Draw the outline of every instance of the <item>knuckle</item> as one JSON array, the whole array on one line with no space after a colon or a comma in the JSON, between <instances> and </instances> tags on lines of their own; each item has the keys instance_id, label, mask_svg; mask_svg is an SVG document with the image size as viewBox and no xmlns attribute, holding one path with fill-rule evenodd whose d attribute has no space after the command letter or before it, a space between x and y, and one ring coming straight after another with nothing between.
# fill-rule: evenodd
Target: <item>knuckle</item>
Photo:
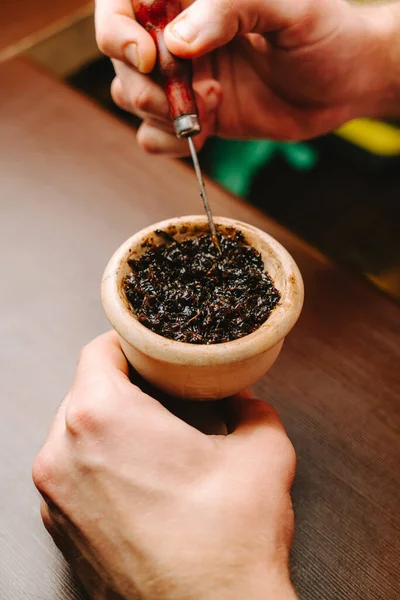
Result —
<instances>
[{"instance_id":1,"label":"knuckle","mask_svg":"<svg viewBox=\"0 0 400 600\"><path fill-rule=\"evenodd\" d=\"M146 128L140 127L137 134L137 140L138 144L146 153L153 154L160 154L161 150L159 146L155 142L153 136L148 135Z\"/></svg>"},{"instance_id":2,"label":"knuckle","mask_svg":"<svg viewBox=\"0 0 400 600\"><path fill-rule=\"evenodd\" d=\"M239 27L239 32L249 30L250 24L245 22L248 20L245 18L246 11L241 11L240 1L238 6L237 0L218 0L216 10L220 20L220 27L225 29L225 32L229 27L229 31L235 34ZM239 16L241 12L245 13L240 18Z\"/></svg>"},{"instance_id":3,"label":"knuckle","mask_svg":"<svg viewBox=\"0 0 400 600\"><path fill-rule=\"evenodd\" d=\"M124 110L126 106L125 96L124 96L122 84L119 77L115 77L111 84L111 96L115 104Z\"/></svg>"},{"instance_id":4,"label":"knuckle","mask_svg":"<svg viewBox=\"0 0 400 600\"><path fill-rule=\"evenodd\" d=\"M140 112L150 112L152 105L152 101L153 99L151 91L150 86L146 85L142 85L134 92L132 100L132 105L134 109Z\"/></svg>"},{"instance_id":5,"label":"knuckle","mask_svg":"<svg viewBox=\"0 0 400 600\"><path fill-rule=\"evenodd\" d=\"M57 528L56 524L50 513L49 507L48 507L47 503L43 500L42 499L40 506L40 513L43 524L47 531L52 535L53 535Z\"/></svg>"},{"instance_id":6,"label":"knuckle","mask_svg":"<svg viewBox=\"0 0 400 600\"><path fill-rule=\"evenodd\" d=\"M114 45L112 40L112 36L108 30L101 27L97 29L96 34L96 43L100 51L107 56L113 56L113 47Z\"/></svg>"},{"instance_id":7,"label":"knuckle","mask_svg":"<svg viewBox=\"0 0 400 600\"><path fill-rule=\"evenodd\" d=\"M110 410L105 407L103 403L99 400L97 393L96 398L92 398L90 402L83 402L82 404L72 403L67 407L65 418L67 430L74 436L97 435L104 432L110 420Z\"/></svg>"},{"instance_id":8,"label":"knuckle","mask_svg":"<svg viewBox=\"0 0 400 600\"><path fill-rule=\"evenodd\" d=\"M79 436L85 434L97 431L99 427L98 416L93 409L85 405L77 405L75 404L67 408L65 417L67 430L75 436Z\"/></svg>"},{"instance_id":9,"label":"knuckle","mask_svg":"<svg viewBox=\"0 0 400 600\"><path fill-rule=\"evenodd\" d=\"M51 454L46 446L44 446L35 459L32 468L32 478L35 485L39 492L44 494L49 497L53 486L55 475L55 471L54 462Z\"/></svg>"},{"instance_id":10,"label":"knuckle","mask_svg":"<svg viewBox=\"0 0 400 600\"><path fill-rule=\"evenodd\" d=\"M226 14L229 18L233 17L238 13L238 9L237 4L234 0L219 0L219 5L218 7L220 11L224 14Z\"/></svg>"}]
</instances>

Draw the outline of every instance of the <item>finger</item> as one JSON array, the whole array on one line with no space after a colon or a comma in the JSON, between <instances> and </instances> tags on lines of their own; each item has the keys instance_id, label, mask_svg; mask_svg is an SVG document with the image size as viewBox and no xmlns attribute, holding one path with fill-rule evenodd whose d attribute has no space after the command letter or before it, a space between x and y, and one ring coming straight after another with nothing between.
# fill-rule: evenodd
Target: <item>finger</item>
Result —
<instances>
[{"instance_id":1,"label":"finger","mask_svg":"<svg viewBox=\"0 0 400 600\"><path fill-rule=\"evenodd\" d=\"M158 401L144 393L130 381L128 364L121 349L118 335L112 331L91 341L81 352L75 378L65 410L65 422L64 427L68 433L68 442L85 438L108 439L119 437L124 428L137 440L140 433L151 430L158 416L167 430L171 430L173 425L171 421L172 416ZM50 446L56 447L57 439Z\"/></svg>"},{"instance_id":2,"label":"finger","mask_svg":"<svg viewBox=\"0 0 400 600\"><path fill-rule=\"evenodd\" d=\"M123 376L124 379L128 380L128 364L121 348L118 334L114 331L111 331L99 336L89 343L82 349L79 357L76 375L75 382L79 382L80 379L89 379L93 376L97 379L98 377Z\"/></svg>"},{"instance_id":3,"label":"finger","mask_svg":"<svg viewBox=\"0 0 400 600\"><path fill-rule=\"evenodd\" d=\"M257 459L268 460L269 466L273 465L277 475L277 480L283 483L286 489L290 489L294 476L296 465L296 454L277 413L273 407L261 401L250 397L250 393L246 392L225 401L225 419L229 433L226 439L228 447L236 448L247 466L250 459L252 466L257 467ZM243 451L246 446L251 451L247 453Z\"/></svg>"},{"instance_id":4,"label":"finger","mask_svg":"<svg viewBox=\"0 0 400 600\"><path fill-rule=\"evenodd\" d=\"M226 44L239 34L253 33L265 33L288 27L299 21L303 17L309 3L305 0L297 2L283 2L279 0L229 0L197 0L183 11L165 30L165 37L166 43L171 52L182 57L192 58L200 56Z\"/></svg>"},{"instance_id":5,"label":"finger","mask_svg":"<svg viewBox=\"0 0 400 600\"><path fill-rule=\"evenodd\" d=\"M170 134L153 125L151 122L146 120L140 127L138 131L137 138L139 145L147 152L153 154L162 154L166 156L175 158L188 156L190 153L187 140L183 140L177 139L174 133ZM208 135L204 132L194 138L196 148L199 152Z\"/></svg>"},{"instance_id":6,"label":"finger","mask_svg":"<svg viewBox=\"0 0 400 600\"><path fill-rule=\"evenodd\" d=\"M105 388L104 380L116 378L134 389L128 378L128 364L121 349L118 336L115 331L110 331L89 343L81 352L73 386L59 407L49 429L46 442L43 450L46 450L47 463L50 459L48 449L51 448L51 463L55 463L57 459L61 465L59 456L60 442L66 429L66 414L76 393L83 389L89 390L95 381L96 387Z\"/></svg>"},{"instance_id":7,"label":"finger","mask_svg":"<svg viewBox=\"0 0 400 600\"><path fill-rule=\"evenodd\" d=\"M205 119L210 120L213 115L214 119L218 109L222 101L222 87L219 81L214 78L211 56L208 55L194 60L193 63L193 88L198 97L201 98L202 102L198 102L201 120Z\"/></svg>"},{"instance_id":8,"label":"finger","mask_svg":"<svg viewBox=\"0 0 400 600\"><path fill-rule=\"evenodd\" d=\"M111 92L114 102L122 109L140 116L144 114L171 121L169 114L169 109L166 96L162 88L148 77L136 71L129 66L119 61L113 61L117 77L113 82Z\"/></svg>"},{"instance_id":9,"label":"finger","mask_svg":"<svg viewBox=\"0 0 400 600\"><path fill-rule=\"evenodd\" d=\"M127 397L131 397L132 392L140 394L140 390L130 382L128 364L120 346L119 338L115 331L111 331L98 337L88 344L81 350L74 380L65 409L65 427L72 434L82 431L90 431L97 432L106 428L113 416L120 413L121 407L125 405Z\"/></svg>"},{"instance_id":10,"label":"finger","mask_svg":"<svg viewBox=\"0 0 400 600\"><path fill-rule=\"evenodd\" d=\"M157 155L160 154L173 158L186 157L189 153L188 145L186 140L177 139L174 133L168 133L155 126L146 120L145 120L138 129L137 138L138 143L142 149L146 152Z\"/></svg>"},{"instance_id":11,"label":"finger","mask_svg":"<svg viewBox=\"0 0 400 600\"><path fill-rule=\"evenodd\" d=\"M162 120L152 117L148 115L143 115L143 119L148 125L175 137L175 130L173 124L170 120Z\"/></svg>"},{"instance_id":12,"label":"finger","mask_svg":"<svg viewBox=\"0 0 400 600\"><path fill-rule=\"evenodd\" d=\"M66 409L70 399L71 393L69 392L58 408L56 413L50 426L47 438L46 443L53 439L57 439L65 430L65 417Z\"/></svg>"},{"instance_id":13,"label":"finger","mask_svg":"<svg viewBox=\"0 0 400 600\"><path fill-rule=\"evenodd\" d=\"M247 391L225 401L224 409L227 426L230 436L235 438L262 439L267 437L270 431L277 430L284 432L283 426L277 413L273 407L260 400L253 399Z\"/></svg>"},{"instance_id":14,"label":"finger","mask_svg":"<svg viewBox=\"0 0 400 600\"><path fill-rule=\"evenodd\" d=\"M165 121L163 129L173 133L173 126L165 93L160 86L149 78L137 72L133 69L120 61L113 61L117 77L113 81L111 88L111 94L115 103L122 109L135 114L145 120L150 118ZM221 85L212 76L211 62L207 57L197 60L195 66L194 87L202 128L207 127L207 134L211 134L216 118L216 113L222 98ZM168 122L168 128L165 127Z\"/></svg>"},{"instance_id":15,"label":"finger","mask_svg":"<svg viewBox=\"0 0 400 600\"><path fill-rule=\"evenodd\" d=\"M160 128L154 123L154 119L150 118L145 119L138 131L137 138L139 145L147 152L153 154L163 154L163 155L176 158L190 156L187 140L183 140L177 139L174 133L170 134L165 131L165 127ZM195 93L201 127L201 133L193 138L195 147L197 151L201 150L207 138L216 133L217 119L217 108L221 98L218 94L214 94L212 90L217 88L211 88L210 95L203 98L200 94Z\"/></svg>"},{"instance_id":16,"label":"finger","mask_svg":"<svg viewBox=\"0 0 400 600\"><path fill-rule=\"evenodd\" d=\"M64 529L64 522L57 516L58 512L51 509L45 500L42 500L40 506L40 512L43 524L45 528L52 538L55 544L72 567L75 563L82 556L80 552L73 543Z\"/></svg>"},{"instance_id":17,"label":"finger","mask_svg":"<svg viewBox=\"0 0 400 600\"><path fill-rule=\"evenodd\" d=\"M42 498L40 505L40 514L44 525L49 534L53 537L55 532L59 529L51 514L47 503Z\"/></svg>"},{"instance_id":18,"label":"finger","mask_svg":"<svg viewBox=\"0 0 400 600\"><path fill-rule=\"evenodd\" d=\"M180 158L190 156L190 152L187 140L177 138L174 131L168 134L169 128L161 126L156 120L149 118L143 122L138 131L137 138L138 142L142 149L151 154L162 155L172 158ZM198 153L201 150L205 142L215 129L215 120L208 121L202 120L202 132L194 138L194 145Z\"/></svg>"},{"instance_id":19,"label":"finger","mask_svg":"<svg viewBox=\"0 0 400 600\"><path fill-rule=\"evenodd\" d=\"M65 454L64 440L64 436L66 429L65 417L70 395L69 393L58 409L56 414L49 429L45 443L36 457L32 466L32 478L35 485L42 496L47 502L51 502L51 498L56 494L59 494L61 484L65 483L69 470L69 456Z\"/></svg>"},{"instance_id":20,"label":"finger","mask_svg":"<svg viewBox=\"0 0 400 600\"><path fill-rule=\"evenodd\" d=\"M130 0L96 0L95 7L95 17L96 39L99 50L106 55L129 63L143 73L148 73L153 70L156 60L156 47L149 33L144 30L134 19L132 5Z\"/></svg>"},{"instance_id":21,"label":"finger","mask_svg":"<svg viewBox=\"0 0 400 600\"><path fill-rule=\"evenodd\" d=\"M258 54L263 55L267 58L269 46L267 39L263 35L256 33L248 33L243 36L250 44L253 49L257 51Z\"/></svg>"},{"instance_id":22,"label":"finger","mask_svg":"<svg viewBox=\"0 0 400 600\"><path fill-rule=\"evenodd\" d=\"M71 544L61 526L54 517L54 514L45 500L41 500L40 509L40 514L45 528L52 538L57 547L62 553L68 562L72 563L76 556L76 548Z\"/></svg>"},{"instance_id":23,"label":"finger","mask_svg":"<svg viewBox=\"0 0 400 600\"><path fill-rule=\"evenodd\" d=\"M55 544L62 554L88 593L93 597L103 591L105 591L106 583L95 567L89 561L76 544L70 535L56 521L53 513L45 501L42 500L40 510L43 523L46 529L51 536Z\"/></svg>"}]
</instances>

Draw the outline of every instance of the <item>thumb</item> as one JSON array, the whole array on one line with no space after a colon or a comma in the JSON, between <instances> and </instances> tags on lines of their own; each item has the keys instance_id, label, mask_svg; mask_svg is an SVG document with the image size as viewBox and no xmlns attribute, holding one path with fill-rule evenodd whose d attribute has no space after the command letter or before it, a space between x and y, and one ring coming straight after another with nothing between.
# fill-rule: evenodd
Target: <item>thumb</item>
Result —
<instances>
[{"instance_id":1,"label":"thumb","mask_svg":"<svg viewBox=\"0 0 400 600\"><path fill-rule=\"evenodd\" d=\"M301 0L294 2L282 2L282 0L196 0L173 21L165 30L165 38L167 45L171 52L185 58L194 58L202 55L226 44L239 34L252 33L265 33L288 27L298 21L305 12L305 0Z\"/></svg>"},{"instance_id":2,"label":"thumb","mask_svg":"<svg viewBox=\"0 0 400 600\"><path fill-rule=\"evenodd\" d=\"M156 60L156 47L149 33L134 20L131 0L95 0L95 19L96 41L100 51L107 56L130 64L143 73L150 73L154 67Z\"/></svg>"},{"instance_id":3,"label":"thumb","mask_svg":"<svg viewBox=\"0 0 400 600\"><path fill-rule=\"evenodd\" d=\"M231 450L235 449L236 457L240 456L244 463L249 465L248 459L252 465L257 467L260 457L263 462L267 461L270 467L274 464L275 473L280 473L285 482L285 486L290 490L296 467L296 456L294 448L275 409L264 402L251 398L249 393L243 393L225 401L225 411L224 418L229 433L225 440Z\"/></svg>"}]
</instances>

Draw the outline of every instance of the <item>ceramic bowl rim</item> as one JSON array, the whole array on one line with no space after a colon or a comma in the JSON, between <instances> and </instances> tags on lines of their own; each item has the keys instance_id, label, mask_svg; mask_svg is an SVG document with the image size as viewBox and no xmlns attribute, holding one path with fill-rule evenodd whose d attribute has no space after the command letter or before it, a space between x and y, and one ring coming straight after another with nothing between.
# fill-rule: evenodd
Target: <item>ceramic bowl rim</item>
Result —
<instances>
[{"instance_id":1,"label":"ceramic bowl rim","mask_svg":"<svg viewBox=\"0 0 400 600\"><path fill-rule=\"evenodd\" d=\"M207 223L205 215L193 215L167 219L140 230L123 243L116 251L110 260L104 272L101 287L101 295L104 310L109 321L118 334L129 344L143 353L157 360L168 363L204 366L226 364L251 358L269 350L285 338L296 322L303 306L304 294L303 280L295 261L283 246L267 233L247 223L226 217L214 217L216 225L235 228L242 231L249 242L256 236L269 251L269 258L278 261L284 275L285 284L282 289L277 286L282 298L266 322L254 332L239 339L219 344L199 345L181 342L165 338L142 325L129 309L121 294L121 272L134 248L138 248L156 229L179 228L186 227L203 226Z\"/></svg>"}]
</instances>

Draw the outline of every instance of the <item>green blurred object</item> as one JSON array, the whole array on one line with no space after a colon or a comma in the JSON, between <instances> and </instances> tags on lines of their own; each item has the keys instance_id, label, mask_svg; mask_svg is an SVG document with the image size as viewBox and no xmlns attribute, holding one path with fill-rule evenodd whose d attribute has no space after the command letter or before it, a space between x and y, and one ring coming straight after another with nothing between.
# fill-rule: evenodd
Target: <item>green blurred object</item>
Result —
<instances>
[{"instance_id":1,"label":"green blurred object","mask_svg":"<svg viewBox=\"0 0 400 600\"><path fill-rule=\"evenodd\" d=\"M248 141L226 140L216 138L211 143L208 150L208 159L210 163L210 175L224 187L234 194L245 197L249 193L252 181L257 172L264 166L278 153L283 155L289 165L296 170L310 170L316 165L318 158L316 150L307 144L301 143L284 143L264 140L260 141Z\"/></svg>"}]
</instances>

